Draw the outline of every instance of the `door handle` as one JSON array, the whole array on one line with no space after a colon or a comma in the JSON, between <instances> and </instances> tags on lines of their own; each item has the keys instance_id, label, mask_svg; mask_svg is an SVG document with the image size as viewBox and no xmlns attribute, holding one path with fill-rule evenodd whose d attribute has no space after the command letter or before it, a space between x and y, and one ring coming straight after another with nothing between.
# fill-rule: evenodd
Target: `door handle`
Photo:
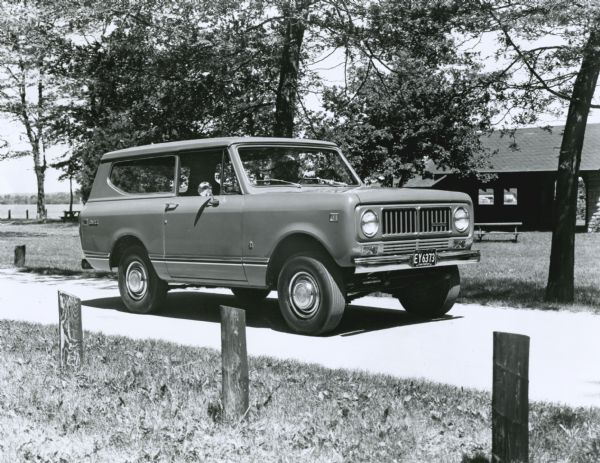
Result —
<instances>
[{"instance_id":1,"label":"door handle","mask_svg":"<svg viewBox=\"0 0 600 463\"><path fill-rule=\"evenodd\" d=\"M178 206L178 204L174 203L166 203L165 206L165 212L170 211L171 211L175 210Z\"/></svg>"}]
</instances>

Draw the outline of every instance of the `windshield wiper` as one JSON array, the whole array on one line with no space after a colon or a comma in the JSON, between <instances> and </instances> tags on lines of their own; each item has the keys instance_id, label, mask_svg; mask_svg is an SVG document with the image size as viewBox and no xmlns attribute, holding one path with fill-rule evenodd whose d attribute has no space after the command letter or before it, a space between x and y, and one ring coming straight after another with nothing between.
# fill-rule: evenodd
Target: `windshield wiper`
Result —
<instances>
[{"instance_id":1,"label":"windshield wiper","mask_svg":"<svg viewBox=\"0 0 600 463\"><path fill-rule=\"evenodd\" d=\"M298 188L302 188L302 186L298 183L293 182L285 180L274 178L270 178L268 179L258 179L257 178L256 183L262 182L263 184L267 182L278 182L280 183L292 185Z\"/></svg>"},{"instance_id":2,"label":"windshield wiper","mask_svg":"<svg viewBox=\"0 0 600 463\"><path fill-rule=\"evenodd\" d=\"M321 182L328 185L329 186L348 186L348 183L336 181L332 179L327 179L319 177L304 177L303 180L314 180L318 182Z\"/></svg>"}]
</instances>

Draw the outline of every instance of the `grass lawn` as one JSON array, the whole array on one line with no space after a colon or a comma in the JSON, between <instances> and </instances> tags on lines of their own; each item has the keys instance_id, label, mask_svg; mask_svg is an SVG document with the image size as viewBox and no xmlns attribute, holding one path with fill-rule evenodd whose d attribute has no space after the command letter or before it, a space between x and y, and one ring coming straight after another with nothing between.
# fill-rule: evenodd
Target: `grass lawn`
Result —
<instances>
[{"instance_id":1,"label":"grass lawn","mask_svg":"<svg viewBox=\"0 0 600 463\"><path fill-rule=\"evenodd\" d=\"M250 358L250 409L245 421L233 424L222 423L220 411L220 355L213 350L85 333L85 364L76 375L58 370L57 327L0 320L0 462L28 461L53 462L63 461L130 462L155 461L326 461L487 462L491 451L490 394L413 380L401 380L265 358ZM571 408L534 402L530 412L530 461L583 462L600 461L600 409Z\"/></svg>"},{"instance_id":2,"label":"grass lawn","mask_svg":"<svg viewBox=\"0 0 600 463\"><path fill-rule=\"evenodd\" d=\"M576 238L575 275L575 302L571 304L550 304L543 301L548 272L551 243L551 232L528 232L519 235L519 242L503 241L485 241L475 243L474 248L481 250L481 263L474 265L461 266L461 301L466 302L477 302L496 305L550 309L587 310L600 313L600 233L577 233Z\"/></svg>"},{"instance_id":3,"label":"grass lawn","mask_svg":"<svg viewBox=\"0 0 600 463\"><path fill-rule=\"evenodd\" d=\"M550 304L543 302L549 261L551 234L547 232L529 232L520 234L518 243L507 241L485 241L475 243L474 248L482 251L481 264L461 266L462 284L460 301L519 307L529 307L547 309L585 310L600 313L600 233L590 234L584 233L576 235L576 301L572 304ZM39 272L60 273L80 273L81 249L79 241L77 224L65 224L58 222L43 224L28 222L12 222L0 221L0 267L12 266L15 245L27 244L27 267ZM93 276L95 272L86 272Z\"/></svg>"},{"instance_id":4,"label":"grass lawn","mask_svg":"<svg viewBox=\"0 0 600 463\"><path fill-rule=\"evenodd\" d=\"M45 224L32 221L0 221L0 267L8 267L13 265L14 259L14 247L18 245L26 245L26 263L27 267L43 271L61 271L65 273L81 271L81 260L83 256L79 240L78 223L49 222Z\"/></svg>"}]
</instances>

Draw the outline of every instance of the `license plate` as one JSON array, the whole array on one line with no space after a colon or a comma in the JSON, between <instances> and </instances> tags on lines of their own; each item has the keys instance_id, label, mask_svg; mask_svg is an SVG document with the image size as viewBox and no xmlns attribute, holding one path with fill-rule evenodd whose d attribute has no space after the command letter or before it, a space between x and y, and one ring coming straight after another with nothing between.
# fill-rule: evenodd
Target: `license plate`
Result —
<instances>
[{"instance_id":1,"label":"license plate","mask_svg":"<svg viewBox=\"0 0 600 463\"><path fill-rule=\"evenodd\" d=\"M437 255L435 251L417 251L412 254L410 261L410 265L414 267L421 267L432 266L436 265L437 259Z\"/></svg>"}]
</instances>

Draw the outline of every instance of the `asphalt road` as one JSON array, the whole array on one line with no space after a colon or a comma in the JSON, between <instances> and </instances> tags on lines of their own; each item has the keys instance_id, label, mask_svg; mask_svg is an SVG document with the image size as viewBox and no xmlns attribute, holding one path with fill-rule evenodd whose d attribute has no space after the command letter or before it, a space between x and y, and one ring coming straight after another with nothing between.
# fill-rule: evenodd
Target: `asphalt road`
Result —
<instances>
[{"instance_id":1,"label":"asphalt road","mask_svg":"<svg viewBox=\"0 0 600 463\"><path fill-rule=\"evenodd\" d=\"M272 292L270 299L258 308L249 309L247 313L247 341L249 354L300 360L329 367L362 370L405 378L412 377L477 389L491 390L492 374L492 333L497 330L530 335L530 399L559 402L575 406L600 406L600 316L592 314L488 307L474 304L456 305L445 319L423 322L410 317L395 299L368 297L356 300L347 310L340 327L331 335L324 337L309 337L287 332ZM66 291L83 299L83 329L135 338L154 338L190 345L220 348L219 304L236 305L237 301L228 290L179 290L168 293L168 308L159 315L136 315L123 312L116 283L112 280L34 275L0 268L0 318L55 324L58 318L57 290Z\"/></svg>"}]
</instances>

